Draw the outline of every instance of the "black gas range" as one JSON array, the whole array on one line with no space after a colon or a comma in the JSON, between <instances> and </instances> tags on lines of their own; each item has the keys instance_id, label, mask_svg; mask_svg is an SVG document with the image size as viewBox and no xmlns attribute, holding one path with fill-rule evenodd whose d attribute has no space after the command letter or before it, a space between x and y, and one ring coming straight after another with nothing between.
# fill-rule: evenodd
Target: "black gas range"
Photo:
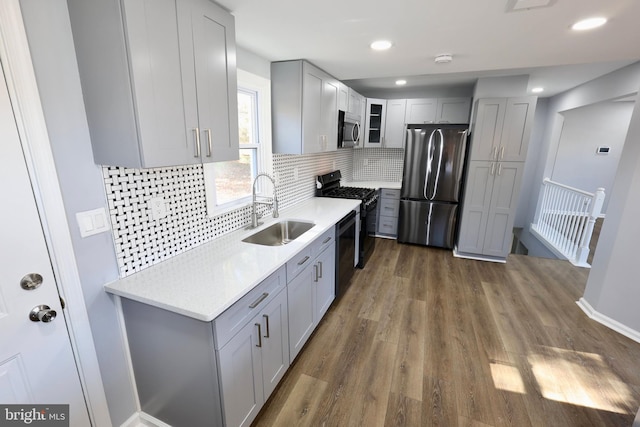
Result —
<instances>
[{"instance_id":1,"label":"black gas range","mask_svg":"<svg viewBox=\"0 0 640 427\"><path fill-rule=\"evenodd\" d=\"M357 187L341 186L340 181L342 177L340 170L336 170L327 174L321 175L317 177L317 182L316 197L326 197L356 199L361 200L360 219L358 230L357 252L360 256L356 267L363 268L375 247L375 238L367 231L374 227L368 227L369 220L375 222L375 212L377 205L378 197L378 193L375 189Z\"/></svg>"}]
</instances>

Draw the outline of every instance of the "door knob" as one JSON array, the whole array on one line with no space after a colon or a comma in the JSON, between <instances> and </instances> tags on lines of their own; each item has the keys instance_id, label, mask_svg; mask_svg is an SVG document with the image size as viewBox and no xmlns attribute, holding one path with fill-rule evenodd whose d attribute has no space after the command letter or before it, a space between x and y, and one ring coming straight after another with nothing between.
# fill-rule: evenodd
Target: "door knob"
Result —
<instances>
[{"instance_id":1,"label":"door knob","mask_svg":"<svg viewBox=\"0 0 640 427\"><path fill-rule=\"evenodd\" d=\"M55 310L52 310L49 306L45 305L41 305L34 307L31 311L29 315L30 320L34 322L39 322L39 321L47 323L55 319L57 314Z\"/></svg>"}]
</instances>

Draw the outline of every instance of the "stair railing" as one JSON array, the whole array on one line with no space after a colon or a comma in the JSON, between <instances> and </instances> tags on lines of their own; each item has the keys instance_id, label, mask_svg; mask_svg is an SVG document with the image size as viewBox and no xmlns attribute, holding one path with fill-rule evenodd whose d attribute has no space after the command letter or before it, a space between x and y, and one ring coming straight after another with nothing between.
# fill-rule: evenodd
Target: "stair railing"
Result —
<instances>
[{"instance_id":1,"label":"stair railing","mask_svg":"<svg viewBox=\"0 0 640 427\"><path fill-rule=\"evenodd\" d=\"M531 232L535 235L553 252L559 257L568 259L573 265L588 267L587 258L589 254L589 247L595 222L601 212L605 196L604 188L598 188L594 194L562 184L545 178L542 184L541 192L533 224L531 226Z\"/></svg>"}]
</instances>

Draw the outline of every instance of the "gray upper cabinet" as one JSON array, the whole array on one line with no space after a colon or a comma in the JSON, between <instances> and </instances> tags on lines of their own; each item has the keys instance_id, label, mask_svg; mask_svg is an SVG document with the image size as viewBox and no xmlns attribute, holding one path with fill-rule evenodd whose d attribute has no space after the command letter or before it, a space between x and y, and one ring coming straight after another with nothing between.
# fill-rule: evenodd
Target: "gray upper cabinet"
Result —
<instances>
[{"instance_id":1,"label":"gray upper cabinet","mask_svg":"<svg viewBox=\"0 0 640 427\"><path fill-rule=\"evenodd\" d=\"M144 168L238 159L237 96L234 18L226 11L208 0L69 0L69 9L95 160L97 164Z\"/></svg>"},{"instance_id":2,"label":"gray upper cabinet","mask_svg":"<svg viewBox=\"0 0 640 427\"><path fill-rule=\"evenodd\" d=\"M271 65L273 152L287 154L306 154L337 150L337 134L339 82L322 70L303 60L275 62Z\"/></svg>"},{"instance_id":3,"label":"gray upper cabinet","mask_svg":"<svg viewBox=\"0 0 640 427\"><path fill-rule=\"evenodd\" d=\"M395 99L391 100L387 100L386 107L386 117L384 131L383 148L404 148L405 128L405 124L404 120L407 100L403 99Z\"/></svg>"},{"instance_id":4,"label":"gray upper cabinet","mask_svg":"<svg viewBox=\"0 0 640 427\"><path fill-rule=\"evenodd\" d=\"M407 99L407 104L405 118L405 123L410 124L424 124L443 123L460 124L469 123L470 105L471 101L470 98L422 98L420 99Z\"/></svg>"},{"instance_id":5,"label":"gray upper cabinet","mask_svg":"<svg viewBox=\"0 0 640 427\"><path fill-rule=\"evenodd\" d=\"M475 115L471 155L472 160L503 161L524 161L526 158L537 97L520 97L518 98L490 98L478 100Z\"/></svg>"}]
</instances>

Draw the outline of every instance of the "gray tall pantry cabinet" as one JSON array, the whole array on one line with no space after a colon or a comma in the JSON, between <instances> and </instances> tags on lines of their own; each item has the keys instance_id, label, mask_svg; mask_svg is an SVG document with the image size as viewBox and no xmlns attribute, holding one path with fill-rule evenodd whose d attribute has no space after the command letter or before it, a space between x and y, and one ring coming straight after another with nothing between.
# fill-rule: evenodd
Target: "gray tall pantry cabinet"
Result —
<instances>
[{"instance_id":1,"label":"gray tall pantry cabinet","mask_svg":"<svg viewBox=\"0 0 640 427\"><path fill-rule=\"evenodd\" d=\"M466 177L466 188L464 194L456 254L463 257L469 257L497 261L504 261L511 250L512 234L522 177L533 121L537 97L478 99L471 137L471 150Z\"/></svg>"},{"instance_id":2,"label":"gray tall pantry cabinet","mask_svg":"<svg viewBox=\"0 0 640 427\"><path fill-rule=\"evenodd\" d=\"M96 164L146 168L238 159L238 143L237 94L234 17L210 0L68 0L70 16L95 160Z\"/></svg>"}]
</instances>

